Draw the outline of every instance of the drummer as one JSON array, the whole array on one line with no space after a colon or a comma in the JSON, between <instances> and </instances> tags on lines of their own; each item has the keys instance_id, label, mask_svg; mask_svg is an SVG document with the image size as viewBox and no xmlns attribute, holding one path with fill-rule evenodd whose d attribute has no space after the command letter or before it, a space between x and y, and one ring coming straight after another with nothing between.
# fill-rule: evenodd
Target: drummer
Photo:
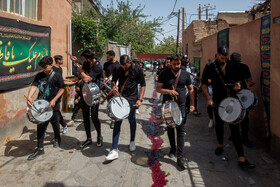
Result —
<instances>
[{"instance_id":1,"label":"drummer","mask_svg":"<svg viewBox=\"0 0 280 187\"><path fill-rule=\"evenodd\" d=\"M236 68L236 64L231 62L227 60L228 56L228 49L225 47L219 47L217 52L215 61L209 63L205 66L202 77L202 90L207 100L207 105L214 107L215 120L216 124L215 126L216 130L216 134L218 142L218 146L215 150L215 155L221 155L223 152L223 143L224 127L223 129L224 122L220 117L218 113L218 108L221 101L234 93L241 88L240 82L241 78L237 74L238 69ZM239 125L229 124L232 136L232 140L236 150L238 157L238 165L242 168L253 168L256 166L250 163L249 161L245 159L241 138L239 130ZM208 91L208 79L210 79L212 87L213 95L213 100ZM227 87L226 84L232 84L236 86Z\"/></svg>"},{"instance_id":2,"label":"drummer","mask_svg":"<svg viewBox=\"0 0 280 187\"><path fill-rule=\"evenodd\" d=\"M113 74L113 78L111 84L113 90L113 94L116 96L120 95L126 99L127 99L130 105L130 111L128 119L130 126L130 139L129 150L132 152L136 150L135 140L136 126L136 117L135 115L136 107L140 107L142 104L146 86L145 79L143 74L143 70L138 66L133 65L129 59L129 55L122 55L120 58L120 66ZM122 120L114 122L114 125L112 143L112 151L107 155L106 160L114 160L118 158L118 142L120 134L120 130L122 122ZM139 82L141 87L140 95L138 95L137 85ZM119 81L119 86L115 86L117 81Z\"/></svg>"},{"instance_id":3,"label":"drummer","mask_svg":"<svg viewBox=\"0 0 280 187\"><path fill-rule=\"evenodd\" d=\"M102 80L102 67L96 60L92 51L90 50L84 50L81 55L83 57L84 61L83 65L80 65L76 57L70 55L71 60L75 62L77 65L77 69L80 73L82 77L83 82L86 83L90 82L94 82L100 87ZM84 122L84 126L86 133L87 138L80 146L81 150L92 143L91 133L90 116L97 132L97 141L96 143L97 147L101 147L103 143L103 138L101 135L101 125L100 121L98 117L99 103L95 104L92 106L88 106L84 100L81 91L80 100L80 106L81 105Z\"/></svg>"},{"instance_id":4,"label":"drummer","mask_svg":"<svg viewBox=\"0 0 280 187\"><path fill-rule=\"evenodd\" d=\"M108 50L106 54L107 60L108 61L104 63L103 68L103 79L105 80L112 75L114 71L120 67L120 63L115 59L115 52L113 50L109 50L109 52ZM113 129L114 127L114 120L112 120L110 124L110 128Z\"/></svg>"},{"instance_id":5,"label":"drummer","mask_svg":"<svg viewBox=\"0 0 280 187\"><path fill-rule=\"evenodd\" d=\"M49 107L53 107L53 115L50 120L38 125L37 126L37 148L34 153L29 156L27 160L33 160L40 155L44 154L44 147L43 143L45 135L46 130L50 121L54 131L54 142L53 147L55 148L60 146L61 140L60 135L59 120L58 122L59 105L60 99L64 91L64 82L62 77L58 73L54 73L53 68L53 59L49 56L45 56L40 60L39 64L43 71L38 73L35 78L29 90L27 103L28 107L31 107L33 101L32 97L36 91L37 86L39 90L38 99L43 99L49 101Z\"/></svg>"},{"instance_id":6,"label":"drummer","mask_svg":"<svg viewBox=\"0 0 280 187\"><path fill-rule=\"evenodd\" d=\"M185 95L186 95L186 86L189 91L190 95L191 103L190 110L192 113L195 109L194 104L194 92L190 77L186 70L181 69L181 58L177 55L173 55L171 61L171 66L160 73L158 80L156 91L163 94L163 102L174 99L178 104L180 108L182 115L182 124L176 127L177 135L177 148L175 141L175 135L174 128L168 127L167 129L169 141L171 147L169 153L169 157L172 158L177 155L177 165L181 167L185 167L187 163L184 157L184 130L186 119L186 113L185 109L186 99Z\"/></svg>"}]
</instances>

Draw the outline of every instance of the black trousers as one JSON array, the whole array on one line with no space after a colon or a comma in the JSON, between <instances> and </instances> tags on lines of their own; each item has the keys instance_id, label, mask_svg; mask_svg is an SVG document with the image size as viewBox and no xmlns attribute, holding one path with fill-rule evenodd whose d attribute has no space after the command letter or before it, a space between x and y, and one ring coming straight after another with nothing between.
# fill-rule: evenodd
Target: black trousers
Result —
<instances>
[{"instance_id":1,"label":"black trousers","mask_svg":"<svg viewBox=\"0 0 280 187\"><path fill-rule=\"evenodd\" d=\"M176 126L175 128L168 127L167 130L169 140L171 148L171 150L176 151L175 133L175 129L176 127L177 137L177 156L178 158L183 157L184 151L184 135L185 129L186 117L185 104L180 106L180 109L182 113L182 122L180 126Z\"/></svg>"},{"instance_id":2,"label":"black trousers","mask_svg":"<svg viewBox=\"0 0 280 187\"><path fill-rule=\"evenodd\" d=\"M249 126L249 110L248 112L247 110L246 115L244 119L241 123L241 131L242 139L243 141L247 141L248 140Z\"/></svg>"},{"instance_id":3,"label":"black trousers","mask_svg":"<svg viewBox=\"0 0 280 187\"><path fill-rule=\"evenodd\" d=\"M86 104L82 98L81 100L81 105L82 111L84 122L84 126L86 133L87 139L90 139L91 137L91 132L90 117L91 115L91 119L95 127L98 136L101 136L101 125L100 121L98 117L98 114L99 104L98 104L91 106L91 107Z\"/></svg>"},{"instance_id":4,"label":"black trousers","mask_svg":"<svg viewBox=\"0 0 280 187\"><path fill-rule=\"evenodd\" d=\"M211 106L207 106L207 112L210 120L211 119L212 121L213 117L213 107Z\"/></svg>"},{"instance_id":5,"label":"black trousers","mask_svg":"<svg viewBox=\"0 0 280 187\"><path fill-rule=\"evenodd\" d=\"M232 137L232 141L236 150L238 157L243 157L244 155L244 153L242 145L242 141L239 128L239 124L233 125L234 124L229 124L230 129ZM214 111L216 123L215 130L216 130L216 134L218 142L218 144L223 144L224 128L224 122L220 117L218 113L218 106L216 106L215 108L214 106Z\"/></svg>"},{"instance_id":6,"label":"black trousers","mask_svg":"<svg viewBox=\"0 0 280 187\"><path fill-rule=\"evenodd\" d=\"M81 104L80 101L76 104L74 104L74 107L72 113L71 120L75 121L73 120L75 120L79 110L81 108Z\"/></svg>"},{"instance_id":7,"label":"black trousers","mask_svg":"<svg viewBox=\"0 0 280 187\"><path fill-rule=\"evenodd\" d=\"M60 145L61 140L60 133L60 127L58 118L59 114L59 110L55 111L53 111L53 115L50 120L44 123L37 125L37 147L39 148L43 148L43 143L45 135L46 130L49 123L50 122L53 128L55 140L59 140L58 141Z\"/></svg>"},{"instance_id":8,"label":"black trousers","mask_svg":"<svg viewBox=\"0 0 280 187\"><path fill-rule=\"evenodd\" d=\"M58 112L58 116L59 122L64 128L65 126L66 128L67 124L64 119L62 115L60 110Z\"/></svg>"}]
</instances>

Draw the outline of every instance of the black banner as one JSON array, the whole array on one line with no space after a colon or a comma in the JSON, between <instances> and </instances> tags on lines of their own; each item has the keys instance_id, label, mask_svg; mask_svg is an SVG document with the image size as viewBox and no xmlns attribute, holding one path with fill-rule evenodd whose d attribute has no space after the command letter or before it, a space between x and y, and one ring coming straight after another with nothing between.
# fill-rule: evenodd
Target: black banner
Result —
<instances>
[{"instance_id":1,"label":"black banner","mask_svg":"<svg viewBox=\"0 0 280 187\"><path fill-rule=\"evenodd\" d=\"M41 69L38 65L38 62L45 56L50 55L50 42L51 28L30 24L16 20L4 18L0 17L0 92L21 88L29 85L33 81L34 77Z\"/></svg>"},{"instance_id":2,"label":"black banner","mask_svg":"<svg viewBox=\"0 0 280 187\"><path fill-rule=\"evenodd\" d=\"M228 48L229 50L229 28L222 30L218 32L217 37L217 50L219 47L223 47L224 46Z\"/></svg>"}]
</instances>

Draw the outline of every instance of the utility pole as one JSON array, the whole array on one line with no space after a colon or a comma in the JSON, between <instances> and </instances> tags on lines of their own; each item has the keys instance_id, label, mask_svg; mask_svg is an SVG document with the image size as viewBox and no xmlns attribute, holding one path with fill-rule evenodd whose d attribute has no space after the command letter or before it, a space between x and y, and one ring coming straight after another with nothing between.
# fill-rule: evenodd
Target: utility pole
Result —
<instances>
[{"instance_id":1,"label":"utility pole","mask_svg":"<svg viewBox=\"0 0 280 187\"><path fill-rule=\"evenodd\" d=\"M185 8L182 8L182 35L181 39L182 37L181 46L181 51L183 54L184 49L183 51L183 33L185 29L185 24L186 20L185 22L186 19Z\"/></svg>"},{"instance_id":2,"label":"utility pole","mask_svg":"<svg viewBox=\"0 0 280 187\"><path fill-rule=\"evenodd\" d=\"M201 12L202 12L201 8L201 4L199 4L198 12L199 18L200 21L201 19Z\"/></svg>"},{"instance_id":3,"label":"utility pole","mask_svg":"<svg viewBox=\"0 0 280 187\"><path fill-rule=\"evenodd\" d=\"M177 31L177 35L176 48L176 54L179 54L179 34L180 20L180 8L178 11L178 20Z\"/></svg>"}]
</instances>

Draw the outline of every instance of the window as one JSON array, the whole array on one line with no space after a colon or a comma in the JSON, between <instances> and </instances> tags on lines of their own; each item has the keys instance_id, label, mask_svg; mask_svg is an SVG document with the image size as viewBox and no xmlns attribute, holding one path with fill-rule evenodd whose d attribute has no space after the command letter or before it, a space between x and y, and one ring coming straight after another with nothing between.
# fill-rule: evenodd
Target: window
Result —
<instances>
[{"instance_id":1,"label":"window","mask_svg":"<svg viewBox=\"0 0 280 187\"><path fill-rule=\"evenodd\" d=\"M15 14L16 14L33 19L37 19L37 1L39 0L0 0L0 10Z\"/></svg>"}]
</instances>

